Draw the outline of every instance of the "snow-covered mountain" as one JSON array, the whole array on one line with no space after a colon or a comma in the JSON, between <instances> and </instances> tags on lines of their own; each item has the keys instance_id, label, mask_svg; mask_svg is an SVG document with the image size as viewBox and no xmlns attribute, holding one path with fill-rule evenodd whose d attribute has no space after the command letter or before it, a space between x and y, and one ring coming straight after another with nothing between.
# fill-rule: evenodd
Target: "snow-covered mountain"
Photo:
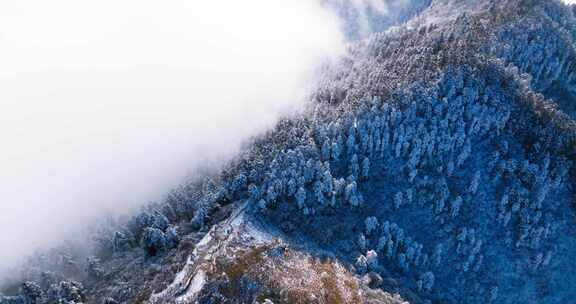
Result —
<instances>
[{"instance_id":1,"label":"snow-covered mountain","mask_svg":"<svg viewBox=\"0 0 576 304\"><path fill-rule=\"evenodd\" d=\"M337 62L326 66L303 114L283 119L273 130L247 144L243 152L220 172L210 172L171 191L164 201L149 205L130 219L107 219L89 235L93 249L74 242L32 257L20 276L7 282L0 303L447 303L571 303L576 294L576 239L574 166L576 123L576 9L556 0L476 0L388 1L385 7L373 6L370 1L328 1L346 20L349 35L357 39Z\"/></svg>"}]
</instances>

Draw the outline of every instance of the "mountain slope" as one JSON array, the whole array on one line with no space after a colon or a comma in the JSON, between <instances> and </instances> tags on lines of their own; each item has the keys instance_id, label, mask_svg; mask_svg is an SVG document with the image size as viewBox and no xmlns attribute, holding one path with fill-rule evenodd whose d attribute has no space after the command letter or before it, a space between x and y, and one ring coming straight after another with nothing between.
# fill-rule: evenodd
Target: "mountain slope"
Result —
<instances>
[{"instance_id":1,"label":"mountain slope","mask_svg":"<svg viewBox=\"0 0 576 304\"><path fill-rule=\"evenodd\" d=\"M569 303L576 294L576 227L574 217L574 68L574 12L557 1L516 0L502 1L439 0L412 2L418 10L371 28L381 30L355 42L338 62L324 68L321 81L302 116L285 118L271 131L247 145L246 150L220 172L207 173L203 179L183 184L162 202L151 205L128 221L107 222L95 233L96 257L84 261L82 251L73 244L32 260L22 280L28 280L14 296L0 298L0 303L48 303L60 300L69 303L403 303Z\"/></svg>"}]
</instances>

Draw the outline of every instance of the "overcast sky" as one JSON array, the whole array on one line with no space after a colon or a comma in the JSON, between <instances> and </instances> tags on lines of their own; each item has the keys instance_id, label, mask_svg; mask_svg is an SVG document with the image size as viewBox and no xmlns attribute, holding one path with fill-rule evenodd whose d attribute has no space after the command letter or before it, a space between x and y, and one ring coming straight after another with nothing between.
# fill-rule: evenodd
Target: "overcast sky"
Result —
<instances>
[{"instance_id":1,"label":"overcast sky","mask_svg":"<svg viewBox=\"0 0 576 304\"><path fill-rule=\"evenodd\" d=\"M232 155L242 141L273 123L282 111L299 104L313 67L324 58L336 54L343 46L336 21L313 0L247 0L199 1L179 0L163 1L141 0L19 0L0 1L0 211L0 266L12 263L35 248L51 244L104 210L123 211L158 198L203 161Z\"/></svg>"}]
</instances>

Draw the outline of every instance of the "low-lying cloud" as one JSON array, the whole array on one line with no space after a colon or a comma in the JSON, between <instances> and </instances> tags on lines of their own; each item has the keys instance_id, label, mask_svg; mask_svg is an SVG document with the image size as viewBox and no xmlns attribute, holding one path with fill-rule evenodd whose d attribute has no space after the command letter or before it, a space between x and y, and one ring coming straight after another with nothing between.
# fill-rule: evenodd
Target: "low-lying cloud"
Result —
<instances>
[{"instance_id":1,"label":"low-lying cloud","mask_svg":"<svg viewBox=\"0 0 576 304\"><path fill-rule=\"evenodd\" d=\"M105 210L123 211L158 198L205 160L231 156L242 141L271 125L284 110L301 102L313 67L323 58L335 54L343 47L338 23L316 1L300 0L187 1L117 0L19 0L0 3L0 189L0 265L12 264L36 248L52 244Z\"/></svg>"},{"instance_id":2,"label":"low-lying cloud","mask_svg":"<svg viewBox=\"0 0 576 304\"><path fill-rule=\"evenodd\" d=\"M343 31L351 40L361 39L375 32L380 32L403 22L409 13L416 12L425 7L431 3L424 0L325 0L328 5L334 7L336 12L343 21Z\"/></svg>"}]
</instances>

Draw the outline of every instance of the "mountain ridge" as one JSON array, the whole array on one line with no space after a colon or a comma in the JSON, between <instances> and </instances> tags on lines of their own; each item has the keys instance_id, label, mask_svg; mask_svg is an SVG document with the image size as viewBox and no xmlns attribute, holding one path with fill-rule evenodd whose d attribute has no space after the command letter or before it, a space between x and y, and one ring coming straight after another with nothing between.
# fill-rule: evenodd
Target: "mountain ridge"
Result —
<instances>
[{"instance_id":1,"label":"mountain ridge","mask_svg":"<svg viewBox=\"0 0 576 304\"><path fill-rule=\"evenodd\" d=\"M151 205L125 223L107 223L98 235L96 255L83 262L73 255L73 247L36 260L24 276L28 282L22 286L20 295L0 298L0 303L321 303L554 303L569 301L574 295L576 244L573 195L575 122L573 109L576 84L574 52L575 14L558 1L444 1L433 1L407 21L352 43L339 61L327 67L303 114L282 120L264 136L256 139L225 169L171 191L165 202ZM443 14L452 9L458 13Z\"/></svg>"}]
</instances>

